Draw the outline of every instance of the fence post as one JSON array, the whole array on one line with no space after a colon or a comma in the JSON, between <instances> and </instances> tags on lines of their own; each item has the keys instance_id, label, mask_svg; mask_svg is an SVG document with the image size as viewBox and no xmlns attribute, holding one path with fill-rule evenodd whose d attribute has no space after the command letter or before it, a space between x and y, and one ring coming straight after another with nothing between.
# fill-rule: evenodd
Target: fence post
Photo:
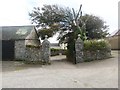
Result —
<instances>
[{"instance_id":1,"label":"fence post","mask_svg":"<svg viewBox=\"0 0 120 90\"><path fill-rule=\"evenodd\" d=\"M83 42L80 37L80 34L79 34L77 39L75 43L75 47L76 59L75 64L85 61L83 59Z\"/></svg>"}]
</instances>

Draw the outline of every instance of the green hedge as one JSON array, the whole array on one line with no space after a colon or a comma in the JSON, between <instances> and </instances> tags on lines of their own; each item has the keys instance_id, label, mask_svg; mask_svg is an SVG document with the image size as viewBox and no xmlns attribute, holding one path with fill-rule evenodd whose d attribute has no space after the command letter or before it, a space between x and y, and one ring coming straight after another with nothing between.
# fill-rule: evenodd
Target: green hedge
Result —
<instances>
[{"instance_id":1,"label":"green hedge","mask_svg":"<svg viewBox=\"0 0 120 90\"><path fill-rule=\"evenodd\" d=\"M108 42L108 41L101 39L99 40L88 40L84 41L84 46L83 50L86 51L95 51L99 50L106 51L110 51L111 46L110 45Z\"/></svg>"},{"instance_id":2,"label":"green hedge","mask_svg":"<svg viewBox=\"0 0 120 90\"><path fill-rule=\"evenodd\" d=\"M61 53L63 55L67 54L66 53L66 50L65 49L61 49L51 48L51 56L59 55Z\"/></svg>"}]
</instances>

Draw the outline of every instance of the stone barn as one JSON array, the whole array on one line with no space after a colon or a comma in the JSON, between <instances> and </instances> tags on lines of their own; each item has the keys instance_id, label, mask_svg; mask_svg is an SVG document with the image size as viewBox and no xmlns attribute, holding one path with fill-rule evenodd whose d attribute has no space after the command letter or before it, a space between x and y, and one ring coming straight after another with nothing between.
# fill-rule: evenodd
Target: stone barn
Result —
<instances>
[{"instance_id":1,"label":"stone barn","mask_svg":"<svg viewBox=\"0 0 120 90\"><path fill-rule=\"evenodd\" d=\"M31 30L33 30L33 27L35 26L2 26L1 29L2 35L2 39L0 40L2 43L2 60L14 60L16 55L19 55L24 56L21 54L25 54L23 53L24 51L25 43L24 45L25 41L24 43L26 37L30 34ZM18 51L17 54L15 50L20 48L21 47L22 47L20 51L18 49ZM22 49L23 47L23 51Z\"/></svg>"}]
</instances>

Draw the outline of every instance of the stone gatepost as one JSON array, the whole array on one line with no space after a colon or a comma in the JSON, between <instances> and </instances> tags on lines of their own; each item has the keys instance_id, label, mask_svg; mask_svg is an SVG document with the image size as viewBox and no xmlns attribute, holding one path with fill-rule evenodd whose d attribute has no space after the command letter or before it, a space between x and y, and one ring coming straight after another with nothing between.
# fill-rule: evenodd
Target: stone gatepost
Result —
<instances>
[{"instance_id":1,"label":"stone gatepost","mask_svg":"<svg viewBox=\"0 0 120 90\"><path fill-rule=\"evenodd\" d=\"M49 62L50 58L50 53L51 55L50 48L50 43L47 39L47 35L45 35L45 39L42 43L42 58L43 62Z\"/></svg>"},{"instance_id":2,"label":"stone gatepost","mask_svg":"<svg viewBox=\"0 0 120 90\"><path fill-rule=\"evenodd\" d=\"M76 64L84 61L83 58L83 42L80 37L80 35L79 33L78 38L75 43L75 47L76 55L76 63L75 61Z\"/></svg>"}]
</instances>

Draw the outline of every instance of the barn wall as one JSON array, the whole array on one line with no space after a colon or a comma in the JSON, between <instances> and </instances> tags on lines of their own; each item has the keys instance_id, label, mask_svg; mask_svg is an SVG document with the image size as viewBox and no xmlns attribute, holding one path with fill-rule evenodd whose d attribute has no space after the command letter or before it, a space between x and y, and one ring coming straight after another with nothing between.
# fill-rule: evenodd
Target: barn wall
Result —
<instances>
[{"instance_id":1,"label":"barn wall","mask_svg":"<svg viewBox=\"0 0 120 90\"><path fill-rule=\"evenodd\" d=\"M18 60L20 59L21 60L25 59L25 43L24 45L25 41L26 40L16 40L15 43L15 59L19 59Z\"/></svg>"}]
</instances>

